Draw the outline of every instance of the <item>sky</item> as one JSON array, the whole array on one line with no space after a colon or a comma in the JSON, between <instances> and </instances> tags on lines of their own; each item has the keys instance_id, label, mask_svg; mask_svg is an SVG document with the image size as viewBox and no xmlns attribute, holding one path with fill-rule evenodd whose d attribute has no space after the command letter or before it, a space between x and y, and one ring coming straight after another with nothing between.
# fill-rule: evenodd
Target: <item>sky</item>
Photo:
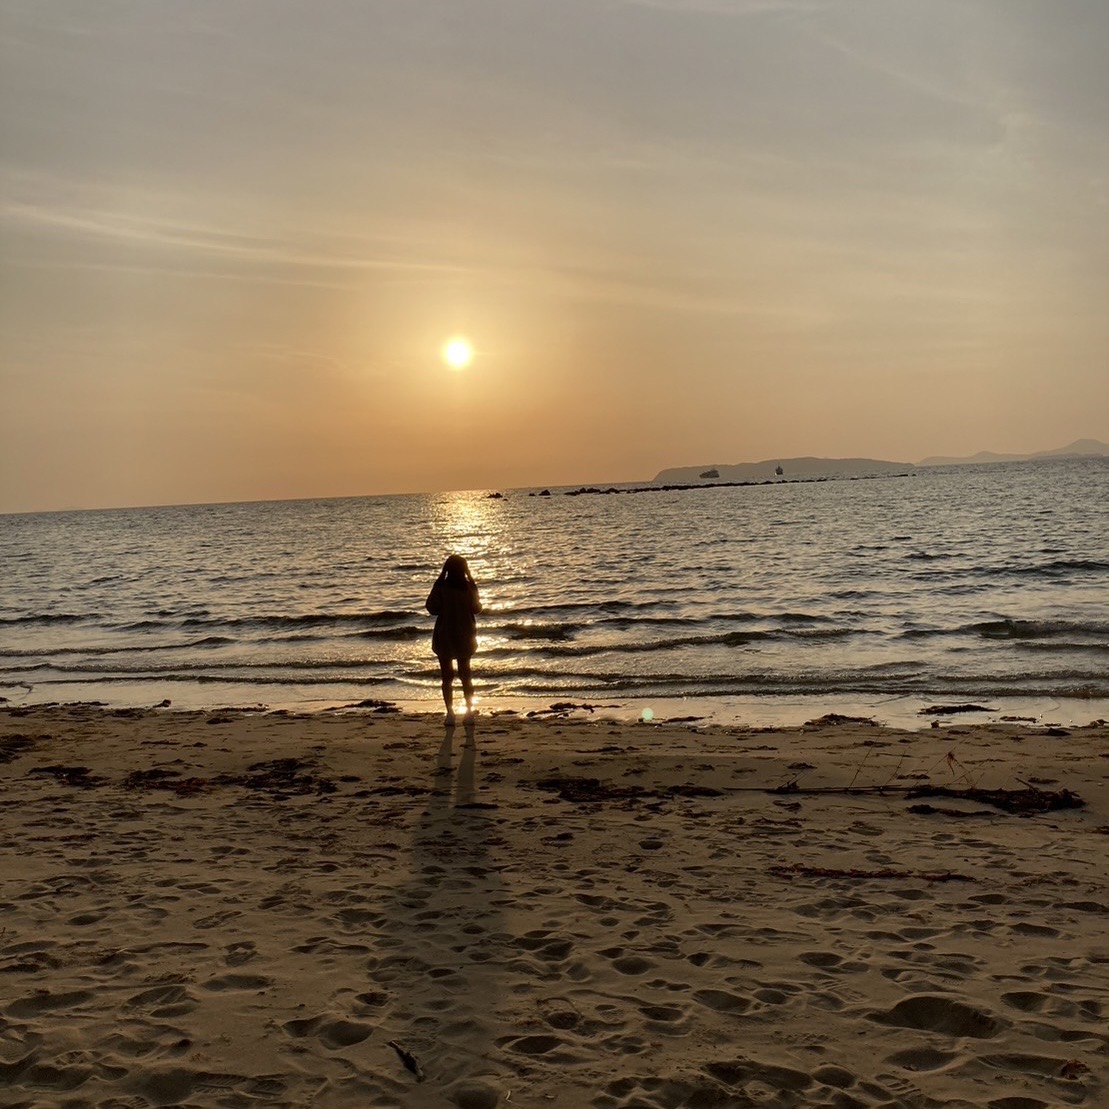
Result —
<instances>
[{"instance_id":1,"label":"sky","mask_svg":"<svg viewBox=\"0 0 1109 1109\"><path fill-rule=\"evenodd\" d=\"M914 461L925 456L1049 450L1083 437L1109 439L1109 4L1087 0L0 0L0 512L649 480L663 468L809 455ZM456 334L469 339L475 356L461 371L444 364L441 346Z\"/></svg>"}]
</instances>

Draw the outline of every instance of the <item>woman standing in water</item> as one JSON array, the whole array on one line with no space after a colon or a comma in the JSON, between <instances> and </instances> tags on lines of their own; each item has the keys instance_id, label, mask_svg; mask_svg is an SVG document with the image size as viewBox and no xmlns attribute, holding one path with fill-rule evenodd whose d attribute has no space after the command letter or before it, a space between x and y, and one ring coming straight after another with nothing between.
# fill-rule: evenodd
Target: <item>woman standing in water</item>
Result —
<instances>
[{"instance_id":1,"label":"woman standing in water","mask_svg":"<svg viewBox=\"0 0 1109 1109\"><path fill-rule=\"evenodd\" d=\"M473 713L473 694L470 661L476 649L476 615L482 611L478 590L471 576L467 562L461 555L453 554L448 557L426 601L427 611L436 617L432 640L432 650L439 660L447 725L454 724L453 697L454 661L457 660L458 673L465 700L467 718Z\"/></svg>"}]
</instances>

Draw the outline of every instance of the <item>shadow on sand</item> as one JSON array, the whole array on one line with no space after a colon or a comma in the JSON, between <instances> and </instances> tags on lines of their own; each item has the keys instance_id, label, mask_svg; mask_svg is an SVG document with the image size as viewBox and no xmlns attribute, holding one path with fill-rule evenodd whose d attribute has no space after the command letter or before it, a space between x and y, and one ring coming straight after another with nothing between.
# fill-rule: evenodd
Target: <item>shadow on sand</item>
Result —
<instances>
[{"instance_id":1,"label":"shadow on sand","mask_svg":"<svg viewBox=\"0 0 1109 1109\"><path fill-rule=\"evenodd\" d=\"M506 891L499 870L489 857L496 804L477 801L478 746L474 721L466 721L456 759L457 727L446 725L434 763L426 805L413 829L406 876L392 891L385 904L386 926L379 944L380 957L368 969L374 987L390 991L390 1003L381 1027L382 1041L392 1041L414 1058L422 1079L397 1057L399 1105L494 1104L503 1083L493 1053L496 1015L504 984L496 955L504 940Z\"/></svg>"}]
</instances>

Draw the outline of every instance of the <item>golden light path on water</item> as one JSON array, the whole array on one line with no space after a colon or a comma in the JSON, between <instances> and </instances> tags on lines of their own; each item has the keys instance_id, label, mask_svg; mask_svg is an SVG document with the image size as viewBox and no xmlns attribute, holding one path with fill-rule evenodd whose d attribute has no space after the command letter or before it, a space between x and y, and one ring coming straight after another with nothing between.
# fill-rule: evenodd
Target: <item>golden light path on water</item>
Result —
<instances>
[{"instance_id":1,"label":"golden light path on water","mask_svg":"<svg viewBox=\"0 0 1109 1109\"><path fill-rule=\"evenodd\" d=\"M466 491L444 494L435 504L432 511L433 529L439 542L442 560L451 554L460 554L467 560L479 589L484 610L488 612L499 607L497 597L489 583L495 580L505 581L506 571L510 577L515 566L504 522L504 506L500 499L485 492ZM479 651L503 644L506 638L483 634L479 620L478 639ZM475 707L482 700L479 692L474 697ZM496 564L488 566L489 574L483 574L483 568L491 561Z\"/></svg>"},{"instance_id":2,"label":"golden light path on water","mask_svg":"<svg viewBox=\"0 0 1109 1109\"><path fill-rule=\"evenodd\" d=\"M442 561L452 553L461 554L468 562L480 592L485 616L489 617L495 612L528 606L532 598L529 584L543 573L533 550L520 547L511 503L490 491L464 491L441 494L432 507L432 522ZM509 636L488 631L488 620L478 620L478 653L514 645ZM644 704L637 711L638 718L647 724L655 718L655 709ZM537 624L537 620L522 616L511 621L518 629ZM474 698L475 706L481 702L479 691ZM480 675L480 658L476 672Z\"/></svg>"}]
</instances>

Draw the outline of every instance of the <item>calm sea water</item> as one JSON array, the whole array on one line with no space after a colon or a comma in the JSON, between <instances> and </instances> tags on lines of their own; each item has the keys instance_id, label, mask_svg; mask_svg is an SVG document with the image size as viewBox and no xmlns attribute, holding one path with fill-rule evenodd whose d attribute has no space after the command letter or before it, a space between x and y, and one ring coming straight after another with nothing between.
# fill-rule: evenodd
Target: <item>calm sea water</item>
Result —
<instances>
[{"instance_id":1,"label":"calm sea water","mask_svg":"<svg viewBox=\"0 0 1109 1109\"><path fill-rule=\"evenodd\" d=\"M100 699L119 704L263 704L311 707L375 698L437 706L439 693L424 599L444 556L454 550L467 555L486 604L474 674L485 706L544 707L556 700L614 705L634 715L651 706L684 706L689 714L760 716L760 706L862 705L885 717L910 714L926 703L1056 704L1079 720L1106 713L1109 702L1109 461L1084 460L920 470L906 477L602 495L462 493L1 516L0 523L0 693L15 702Z\"/></svg>"}]
</instances>

